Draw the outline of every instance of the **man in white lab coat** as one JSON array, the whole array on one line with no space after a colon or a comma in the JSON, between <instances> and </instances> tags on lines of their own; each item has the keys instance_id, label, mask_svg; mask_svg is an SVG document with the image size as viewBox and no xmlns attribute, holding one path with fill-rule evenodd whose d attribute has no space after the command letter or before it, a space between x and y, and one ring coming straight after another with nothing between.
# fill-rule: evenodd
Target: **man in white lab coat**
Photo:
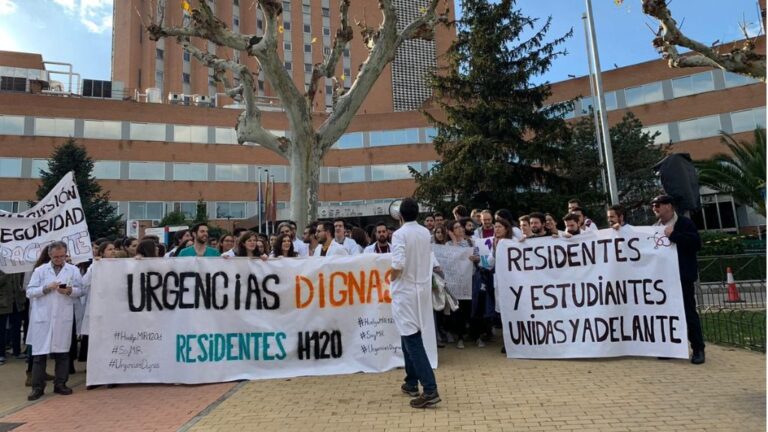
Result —
<instances>
[{"instance_id":1,"label":"man in white lab coat","mask_svg":"<svg viewBox=\"0 0 768 432\"><path fill-rule=\"evenodd\" d=\"M58 241L51 243L48 247L50 262L37 267L32 274L26 293L30 301L30 323L26 343L32 346L33 363L32 374L32 391L28 397L30 401L37 400L44 394L45 382L46 361L49 353L55 360L54 393L69 395L73 391L66 385L69 375L69 351L71 342L74 314L74 299L82 295L82 280L79 270L76 266L66 263L67 249L66 243Z\"/></svg>"},{"instance_id":2,"label":"man in white lab coat","mask_svg":"<svg viewBox=\"0 0 768 432\"><path fill-rule=\"evenodd\" d=\"M430 235L428 230L416 222L419 210L418 203L410 198L405 198L400 207L400 214L403 225L392 235L392 265L391 280L392 312L394 320L400 334L405 363L406 378L401 390L405 393L416 398L410 401L410 405L415 408L425 408L436 404L441 401L437 388L436 380L425 349L422 337L422 331L433 319L431 299L431 285L432 269ZM423 393L419 394L418 382L423 386Z\"/></svg>"},{"instance_id":3,"label":"man in white lab coat","mask_svg":"<svg viewBox=\"0 0 768 432\"><path fill-rule=\"evenodd\" d=\"M334 224L328 221L318 222L316 233L316 238L319 243L314 252L312 257L321 257L339 255L345 256L349 254L345 248L340 244L334 241L333 236Z\"/></svg>"}]
</instances>

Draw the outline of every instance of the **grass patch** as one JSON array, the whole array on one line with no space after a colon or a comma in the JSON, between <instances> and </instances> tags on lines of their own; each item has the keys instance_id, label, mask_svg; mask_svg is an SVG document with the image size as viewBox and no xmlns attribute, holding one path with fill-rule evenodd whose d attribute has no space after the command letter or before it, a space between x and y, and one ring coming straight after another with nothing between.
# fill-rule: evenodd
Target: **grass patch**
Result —
<instances>
[{"instance_id":1,"label":"grass patch","mask_svg":"<svg viewBox=\"0 0 768 432\"><path fill-rule=\"evenodd\" d=\"M700 314L702 329L705 341L719 344L735 346L765 353L766 349L766 310L731 310L723 309L721 310L707 311Z\"/></svg>"}]
</instances>

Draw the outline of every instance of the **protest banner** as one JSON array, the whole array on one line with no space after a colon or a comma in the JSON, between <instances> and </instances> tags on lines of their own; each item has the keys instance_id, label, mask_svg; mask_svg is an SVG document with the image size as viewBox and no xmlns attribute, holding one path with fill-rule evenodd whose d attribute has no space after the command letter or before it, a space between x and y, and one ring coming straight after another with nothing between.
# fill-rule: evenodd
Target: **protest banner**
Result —
<instances>
[{"instance_id":1,"label":"protest banner","mask_svg":"<svg viewBox=\"0 0 768 432\"><path fill-rule=\"evenodd\" d=\"M445 275L446 288L457 300L470 300L472 297L472 285L473 263L468 259L473 253L473 247L461 247L457 246L433 244L431 248Z\"/></svg>"},{"instance_id":2,"label":"protest banner","mask_svg":"<svg viewBox=\"0 0 768 432\"><path fill-rule=\"evenodd\" d=\"M618 232L611 229L576 236L570 239L537 238L524 241L506 240L497 245L496 268L500 306L504 328L504 340L508 358L553 358L608 357L629 355L688 358L687 331L675 245L663 233L663 227L636 227Z\"/></svg>"},{"instance_id":3,"label":"protest banner","mask_svg":"<svg viewBox=\"0 0 768 432\"><path fill-rule=\"evenodd\" d=\"M69 172L59 182L38 204L26 211L17 213L0 213L0 271L8 273L18 273L32 270L42 248L54 241L64 241L68 246L68 253L75 264L92 259L92 247L85 216L75 181L73 172Z\"/></svg>"},{"instance_id":4,"label":"protest banner","mask_svg":"<svg viewBox=\"0 0 768 432\"><path fill-rule=\"evenodd\" d=\"M91 385L111 383L202 383L238 380L385 371L403 365L400 336L392 316L389 277L391 262L390 255L367 254L343 257L277 259L265 261L242 258L108 259L95 261L91 292L87 383ZM437 367L437 352L433 320L423 324L423 341L433 367Z\"/></svg>"}]
</instances>

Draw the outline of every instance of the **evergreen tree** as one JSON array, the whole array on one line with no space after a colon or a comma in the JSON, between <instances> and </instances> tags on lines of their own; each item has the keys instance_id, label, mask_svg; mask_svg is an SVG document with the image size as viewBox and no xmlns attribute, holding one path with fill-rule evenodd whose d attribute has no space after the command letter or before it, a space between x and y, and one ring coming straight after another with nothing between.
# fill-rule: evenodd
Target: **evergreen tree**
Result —
<instances>
[{"instance_id":1,"label":"evergreen tree","mask_svg":"<svg viewBox=\"0 0 768 432\"><path fill-rule=\"evenodd\" d=\"M180 211L173 211L166 214L160 221L159 226L163 227L168 226L174 226L185 225L187 222L186 217L184 213Z\"/></svg>"},{"instance_id":2,"label":"evergreen tree","mask_svg":"<svg viewBox=\"0 0 768 432\"><path fill-rule=\"evenodd\" d=\"M653 197L663 192L658 179L651 168L666 155L668 150L668 143L654 143L658 133L651 134L642 130L643 124L630 112L623 117L621 121L610 128L610 132L618 190L619 201L631 214L628 218L628 223L637 224L652 222L652 214L645 208ZM561 175L569 180L569 192L581 200L589 216L601 225L605 222L605 210L610 201L602 183L601 170L605 167L600 165L593 118L590 114L572 125L572 138L565 147L566 156L558 169Z\"/></svg>"},{"instance_id":3,"label":"evergreen tree","mask_svg":"<svg viewBox=\"0 0 768 432\"><path fill-rule=\"evenodd\" d=\"M209 221L207 214L207 206L202 197L197 200L195 219L193 219L192 224L205 223L207 224Z\"/></svg>"},{"instance_id":4,"label":"evergreen tree","mask_svg":"<svg viewBox=\"0 0 768 432\"><path fill-rule=\"evenodd\" d=\"M78 145L74 139L70 138L64 143L56 147L48 162L48 170L40 170L41 178L41 183L37 191L37 200L41 199L70 171L74 171L74 176L89 229L89 233L92 239L117 235L120 230L120 223L121 215L117 214L115 208L109 203L109 192L103 192L101 187L91 174L94 167L94 163L83 146Z\"/></svg>"},{"instance_id":5,"label":"evergreen tree","mask_svg":"<svg viewBox=\"0 0 768 432\"><path fill-rule=\"evenodd\" d=\"M514 212L551 209L564 205L557 193L563 182L551 167L556 165L562 156L562 144L568 133L563 116L573 105L569 103L544 106L551 93L549 83L533 84L530 79L547 71L555 58L562 54L557 49L571 33L547 42L545 38L550 25L550 18L540 26L538 20L524 15L515 8L515 0L504 0L494 3L484 0L466 0L462 3L463 15L457 23L458 35L446 54L447 67L434 73L430 79L436 102L445 114L445 121L424 113L439 131L433 142L441 160L427 174L411 170L417 183L416 198L439 210L445 210L456 203L475 207L508 208Z\"/></svg>"}]
</instances>

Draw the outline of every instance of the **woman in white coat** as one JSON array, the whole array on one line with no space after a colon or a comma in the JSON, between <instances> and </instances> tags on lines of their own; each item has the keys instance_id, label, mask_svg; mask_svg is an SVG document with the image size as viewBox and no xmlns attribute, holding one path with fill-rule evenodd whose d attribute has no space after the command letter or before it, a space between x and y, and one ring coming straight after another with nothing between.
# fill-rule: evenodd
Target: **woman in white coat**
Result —
<instances>
[{"instance_id":1,"label":"woman in white coat","mask_svg":"<svg viewBox=\"0 0 768 432\"><path fill-rule=\"evenodd\" d=\"M26 291L27 296L30 300L30 323L26 343L32 346L33 363L32 374L32 393L27 397L30 401L39 399L44 393L46 362L48 354L55 358L55 364L54 392L63 395L70 395L73 391L65 385L69 376L69 350L71 342L74 314L74 300L82 294L82 281L79 270L76 266L66 263L67 245L63 242L53 242L48 247L50 262L35 268Z\"/></svg>"}]
</instances>

